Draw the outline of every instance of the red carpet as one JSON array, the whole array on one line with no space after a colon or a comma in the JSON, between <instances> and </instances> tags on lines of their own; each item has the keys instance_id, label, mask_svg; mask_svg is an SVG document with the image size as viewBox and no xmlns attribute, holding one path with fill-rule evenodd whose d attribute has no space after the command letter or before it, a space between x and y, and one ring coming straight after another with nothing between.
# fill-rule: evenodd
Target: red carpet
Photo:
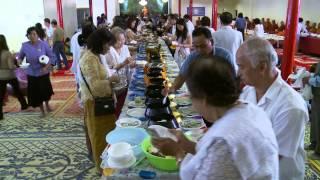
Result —
<instances>
[{"instance_id":1,"label":"red carpet","mask_svg":"<svg viewBox=\"0 0 320 180\"><path fill-rule=\"evenodd\" d=\"M316 63L320 62L320 57L313 56L307 55L301 53L297 53L295 56L294 62L295 64L293 65L303 67L305 67L308 71L309 69L312 65L312 64L316 64ZM283 49L276 49L277 53L280 58L281 59L283 55Z\"/></svg>"},{"instance_id":2,"label":"red carpet","mask_svg":"<svg viewBox=\"0 0 320 180\"><path fill-rule=\"evenodd\" d=\"M70 76L51 76L51 80L53 88L55 94L52 97L50 101L50 106L52 107L53 111L50 116L67 117L79 117L83 115L82 110L78 103L77 104L76 89L76 85L74 81L74 77ZM3 106L3 110L4 112L15 113L20 112L20 105L16 98L9 96L8 103L7 101L4 107ZM35 109L30 107L28 110L23 111L25 112L40 112L39 108L35 108Z\"/></svg>"},{"instance_id":3,"label":"red carpet","mask_svg":"<svg viewBox=\"0 0 320 180\"><path fill-rule=\"evenodd\" d=\"M72 65L72 60L68 60L68 64L69 68L68 70L63 69L59 70L55 70L52 72L52 76L71 76L75 75L70 71L70 69Z\"/></svg>"}]
</instances>

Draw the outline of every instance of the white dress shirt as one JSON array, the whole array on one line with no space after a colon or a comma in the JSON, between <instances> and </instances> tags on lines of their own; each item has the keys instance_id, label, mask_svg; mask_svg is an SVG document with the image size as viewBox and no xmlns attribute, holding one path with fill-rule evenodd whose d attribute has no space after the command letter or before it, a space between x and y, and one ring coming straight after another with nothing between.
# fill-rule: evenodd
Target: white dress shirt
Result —
<instances>
[{"instance_id":1,"label":"white dress shirt","mask_svg":"<svg viewBox=\"0 0 320 180\"><path fill-rule=\"evenodd\" d=\"M308 33L308 30L307 30L305 25L302 23L298 23L297 34L298 35L300 35L302 33Z\"/></svg>"},{"instance_id":2,"label":"white dress shirt","mask_svg":"<svg viewBox=\"0 0 320 180\"><path fill-rule=\"evenodd\" d=\"M115 71L116 72L114 68L117 65L124 62L127 58L131 56L127 45L123 45L120 51L120 53L118 53L114 47L110 47L110 49L108 53L106 55L106 62L103 62L104 66L108 66L109 70L110 69L112 75ZM119 73L124 75L128 75L129 71L129 68L126 66L119 70Z\"/></svg>"},{"instance_id":3,"label":"white dress shirt","mask_svg":"<svg viewBox=\"0 0 320 180\"><path fill-rule=\"evenodd\" d=\"M212 36L212 38L215 31L214 29L208 26L205 26L206 28L210 30Z\"/></svg>"},{"instance_id":4,"label":"white dress shirt","mask_svg":"<svg viewBox=\"0 0 320 180\"><path fill-rule=\"evenodd\" d=\"M262 24L257 24L256 26L255 24L254 32L254 36L260 37L263 38L264 36L264 28Z\"/></svg>"},{"instance_id":5,"label":"white dress shirt","mask_svg":"<svg viewBox=\"0 0 320 180\"><path fill-rule=\"evenodd\" d=\"M51 25L49 27L45 26L44 27L48 38L51 39L53 35L54 30Z\"/></svg>"},{"instance_id":6,"label":"white dress shirt","mask_svg":"<svg viewBox=\"0 0 320 180\"><path fill-rule=\"evenodd\" d=\"M231 26L222 26L219 30L213 33L213 37L214 45L218 47L221 47L230 51L231 55L232 55L235 67L236 72L238 68L237 65L237 64L235 61L236 57L236 53L238 49L243 42L243 40L241 32L238 31L231 28Z\"/></svg>"},{"instance_id":7,"label":"white dress shirt","mask_svg":"<svg viewBox=\"0 0 320 180\"><path fill-rule=\"evenodd\" d=\"M282 156L279 163L280 176L280 180L301 180L304 178L305 166L304 136L305 124L309 119L306 104L299 93L292 88L282 79L280 70L277 70L278 74L276 79L268 89L261 99L257 102L255 88L250 86L244 88L240 98L258 105L260 107L267 113L271 120L274 132L275 132L279 148L279 155Z\"/></svg>"},{"instance_id":8,"label":"white dress shirt","mask_svg":"<svg viewBox=\"0 0 320 180\"><path fill-rule=\"evenodd\" d=\"M187 25L188 33L192 35L192 31L193 32L195 28L193 24L189 19L186 24Z\"/></svg>"},{"instance_id":9,"label":"white dress shirt","mask_svg":"<svg viewBox=\"0 0 320 180\"><path fill-rule=\"evenodd\" d=\"M71 70L75 75L76 82L79 83L79 76L81 76L81 74L79 72L79 67L78 69L79 63L79 62L82 50L84 49L79 45L78 40L79 35L83 32L80 31L73 35L70 41L70 51L72 52L73 56L73 60L71 68Z\"/></svg>"},{"instance_id":10,"label":"white dress shirt","mask_svg":"<svg viewBox=\"0 0 320 180\"><path fill-rule=\"evenodd\" d=\"M223 117L214 123L196 145L196 154L193 155L189 154L185 157L180 167L180 178L183 180L191 180L226 179L230 180L239 179L259 179L278 180L278 149L275 135L272 130L272 126L267 114L257 107L250 103L242 102L242 103L227 111Z\"/></svg>"}]
</instances>

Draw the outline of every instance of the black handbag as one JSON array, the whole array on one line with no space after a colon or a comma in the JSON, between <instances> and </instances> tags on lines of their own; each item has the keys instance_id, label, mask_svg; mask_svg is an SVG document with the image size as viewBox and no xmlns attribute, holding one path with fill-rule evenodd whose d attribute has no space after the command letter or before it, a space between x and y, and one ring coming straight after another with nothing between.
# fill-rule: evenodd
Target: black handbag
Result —
<instances>
[{"instance_id":1,"label":"black handbag","mask_svg":"<svg viewBox=\"0 0 320 180\"><path fill-rule=\"evenodd\" d=\"M83 75L81 68L80 67L81 75L88 89L94 100L94 108L95 116L101 116L105 115L114 114L115 110L115 107L114 100L111 95L111 97L94 97L90 88L84 76Z\"/></svg>"}]
</instances>

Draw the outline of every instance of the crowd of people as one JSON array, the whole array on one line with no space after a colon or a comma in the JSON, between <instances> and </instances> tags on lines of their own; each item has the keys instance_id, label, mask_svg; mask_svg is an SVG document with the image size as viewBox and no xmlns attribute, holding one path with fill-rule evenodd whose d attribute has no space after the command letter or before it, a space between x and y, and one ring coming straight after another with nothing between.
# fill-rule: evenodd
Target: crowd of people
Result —
<instances>
[{"instance_id":1,"label":"crowd of people","mask_svg":"<svg viewBox=\"0 0 320 180\"><path fill-rule=\"evenodd\" d=\"M152 143L164 154L175 156L180 163L180 179L303 179L305 162L304 139L305 124L309 119L308 109L301 95L284 81L278 68L278 55L268 40L261 39L258 30L256 36L248 39L244 37L246 29L261 28L268 32L280 32L285 25L276 25L275 21L254 19L252 24L241 12L235 22L231 13L225 12L219 15L220 28L214 30L211 26L210 17L203 16L198 25L194 26L188 14L181 18L173 14L157 16L115 16L111 25L105 24L105 18L100 17L97 28L90 18L83 23L80 31L74 34L70 41L70 49L73 54L73 63L71 69L75 74L78 94L83 106L88 149L99 172L101 160L100 156L106 146L105 135L115 128L115 122L119 115L126 96L132 70L135 66L135 59L126 44L132 44L141 40L142 31L147 28L151 30L165 41L172 51L172 55L181 69L171 87L166 87L162 94L175 93L186 82L194 109L201 114L206 121L208 130L197 144L190 141L179 131L171 130L179 138L177 142L167 139L152 139ZM8 82L12 85L23 110L29 106L40 107L41 115L45 115L44 107L50 112L49 100L53 93L50 79L50 69L54 66L61 68L61 54L66 69L68 67L62 47L64 38L64 33L55 20L49 21L45 19L45 32L39 25L27 29L28 41L22 44L18 57L18 63L14 65L4 37L0 35L0 47L1 57L0 66L1 104L3 100L3 89ZM13 70L25 58L30 65L26 70L28 81L28 105L21 94ZM95 102L96 97L109 97L115 104L115 111L108 114L97 116ZM314 76L303 81L312 85L313 89L319 91L320 81L320 68L318 68ZM38 59L42 55L46 55L51 60L46 64L41 64ZM319 117L312 115L312 121L320 121ZM239 82L245 85L242 90ZM315 126L316 134L320 132Z\"/></svg>"},{"instance_id":2,"label":"crowd of people","mask_svg":"<svg viewBox=\"0 0 320 180\"><path fill-rule=\"evenodd\" d=\"M260 18L262 19L256 18L251 21L250 20L248 17L245 17L246 23L246 29L250 30L254 30L255 29L257 24L260 24L263 28L265 33L274 34L284 35L284 30L285 32L286 25L284 21L276 22L276 20L270 20L270 18ZM313 22L313 23L308 20L303 25L303 18L299 18L299 22L302 23L303 27L304 27L303 32L308 33L320 34L320 21L318 24L315 22ZM298 29L299 34L301 30L302 29ZM237 27L237 23L235 26Z\"/></svg>"}]
</instances>

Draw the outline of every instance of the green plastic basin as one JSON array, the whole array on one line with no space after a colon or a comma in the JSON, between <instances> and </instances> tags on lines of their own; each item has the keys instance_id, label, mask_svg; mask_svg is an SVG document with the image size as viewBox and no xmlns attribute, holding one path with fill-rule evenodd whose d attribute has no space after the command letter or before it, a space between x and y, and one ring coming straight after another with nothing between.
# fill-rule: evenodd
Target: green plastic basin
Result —
<instances>
[{"instance_id":1,"label":"green plastic basin","mask_svg":"<svg viewBox=\"0 0 320 180\"><path fill-rule=\"evenodd\" d=\"M176 171L179 169L176 159L172 157L165 157L165 158L152 155L152 154L147 151L152 144L151 143L151 139L152 138L148 137L144 139L141 145L141 148L142 150L146 156L150 164L154 167L160 170L167 171Z\"/></svg>"}]
</instances>

